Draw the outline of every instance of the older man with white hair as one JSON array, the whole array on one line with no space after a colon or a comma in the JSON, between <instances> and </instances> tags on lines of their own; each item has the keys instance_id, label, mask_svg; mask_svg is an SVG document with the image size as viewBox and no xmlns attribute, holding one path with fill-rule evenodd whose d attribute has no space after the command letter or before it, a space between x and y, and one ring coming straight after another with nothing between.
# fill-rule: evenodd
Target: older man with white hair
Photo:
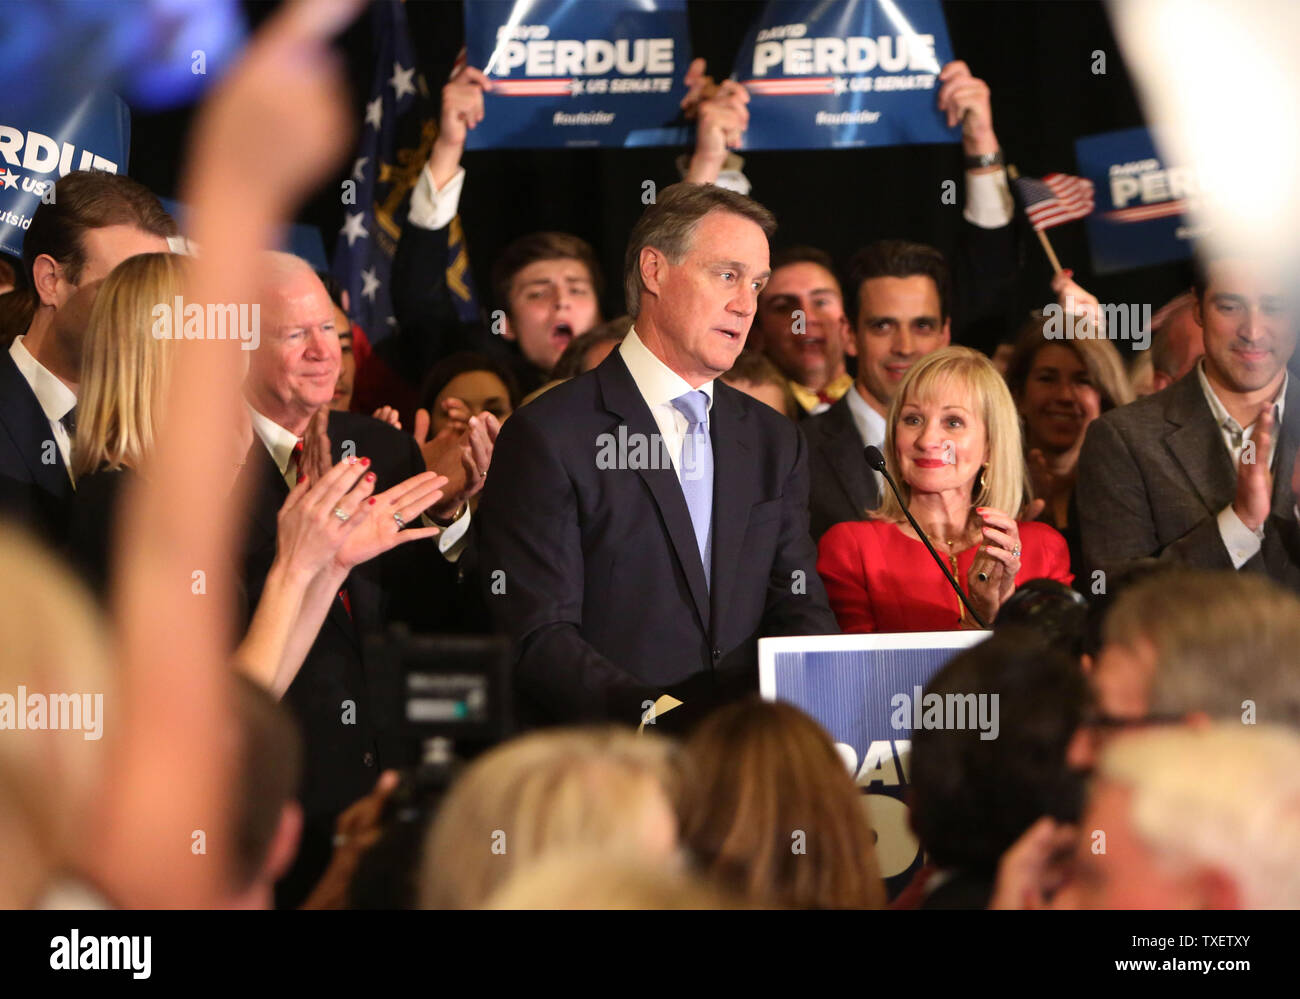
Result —
<instances>
[{"instance_id":1,"label":"older man with white hair","mask_svg":"<svg viewBox=\"0 0 1300 999\"><path fill-rule=\"evenodd\" d=\"M329 858L333 820L344 807L369 792L383 768L402 764L392 726L379 709L387 678L377 676L362 655L363 639L397 619L426 630L453 574L447 563L457 556L469 520L467 499L482 487L497 427L492 417L474 418L464 439L438 443L454 467L439 467L432 449L424 456L412 437L368 416L328 410L340 370L341 352L334 307L323 284L305 261L284 253L265 254L260 310L261 327L244 387L254 439L242 473L255 498L244 572L250 607L257 602L279 545L277 514L292 485L348 457L368 464L374 483L374 503L386 490L426 470L426 457L432 456L431 469L454 473L430 509L430 519L443 530L439 539L421 539L353 568L347 575L306 659L284 696L302 724L305 748L302 802L306 819L299 860L279 898L282 905L298 902ZM384 508L370 511L375 523L396 531L419 519L428 503L427 494L416 490L383 499Z\"/></svg>"},{"instance_id":2,"label":"older man with white hair","mask_svg":"<svg viewBox=\"0 0 1300 999\"><path fill-rule=\"evenodd\" d=\"M1109 744L1101 758L1079 830L1041 819L1004 855L991 908L1051 907L1101 909L1300 909L1300 736L1287 728L1221 723L1212 725L1165 727L1131 733Z\"/></svg>"}]
</instances>

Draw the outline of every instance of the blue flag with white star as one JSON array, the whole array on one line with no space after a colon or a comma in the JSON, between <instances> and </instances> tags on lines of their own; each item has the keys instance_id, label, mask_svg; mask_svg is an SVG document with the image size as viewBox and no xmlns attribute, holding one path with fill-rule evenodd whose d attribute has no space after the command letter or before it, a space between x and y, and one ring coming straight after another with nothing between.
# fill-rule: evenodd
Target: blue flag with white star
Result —
<instances>
[{"instance_id":1,"label":"blue flag with white star","mask_svg":"<svg viewBox=\"0 0 1300 999\"><path fill-rule=\"evenodd\" d=\"M409 205L409 195L428 158L438 127L438 106L417 68L403 4L398 0L380 0L371 7L375 55L375 72L351 174L343 187L344 223L337 238L332 272L349 294L350 318L358 323L373 346L391 335L396 325L390 289L392 264ZM469 270L462 231L458 220L448 227L448 285L460 317L467 322L478 318L479 310Z\"/></svg>"}]
</instances>

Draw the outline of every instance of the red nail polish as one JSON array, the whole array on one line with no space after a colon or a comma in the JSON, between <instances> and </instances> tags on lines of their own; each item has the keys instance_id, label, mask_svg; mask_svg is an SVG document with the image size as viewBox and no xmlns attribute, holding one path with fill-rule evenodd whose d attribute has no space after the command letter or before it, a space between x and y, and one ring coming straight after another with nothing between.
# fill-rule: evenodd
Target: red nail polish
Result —
<instances>
[{"instance_id":1,"label":"red nail polish","mask_svg":"<svg viewBox=\"0 0 1300 999\"><path fill-rule=\"evenodd\" d=\"M376 502L376 498L374 497L370 497L368 501L370 505L374 505Z\"/></svg>"},{"instance_id":2,"label":"red nail polish","mask_svg":"<svg viewBox=\"0 0 1300 999\"><path fill-rule=\"evenodd\" d=\"M363 466L368 466L370 463L370 459L367 457L362 457L360 460Z\"/></svg>"},{"instance_id":3,"label":"red nail polish","mask_svg":"<svg viewBox=\"0 0 1300 999\"><path fill-rule=\"evenodd\" d=\"M297 478L297 483L302 483L306 478L306 474L299 474Z\"/></svg>"},{"instance_id":4,"label":"red nail polish","mask_svg":"<svg viewBox=\"0 0 1300 999\"><path fill-rule=\"evenodd\" d=\"M366 474L365 479L368 482L374 482L376 477L374 473L372 472Z\"/></svg>"}]
</instances>

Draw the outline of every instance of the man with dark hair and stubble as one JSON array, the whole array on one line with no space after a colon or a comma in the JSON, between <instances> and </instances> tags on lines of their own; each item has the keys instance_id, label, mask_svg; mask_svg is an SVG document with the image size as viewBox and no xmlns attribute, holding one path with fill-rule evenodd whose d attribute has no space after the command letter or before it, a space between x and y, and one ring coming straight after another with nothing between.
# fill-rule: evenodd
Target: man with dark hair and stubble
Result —
<instances>
[{"instance_id":1,"label":"man with dark hair and stubble","mask_svg":"<svg viewBox=\"0 0 1300 999\"><path fill-rule=\"evenodd\" d=\"M73 484L69 470L83 337L98 285L120 262L136 254L168 251L168 237L177 234L176 225L150 191L129 177L103 172L76 171L57 181L53 200L39 204L23 242L23 265L36 308L25 334L17 336L0 359L0 511L18 520L51 544L60 545L66 535Z\"/></svg>"},{"instance_id":2,"label":"man with dark hair and stubble","mask_svg":"<svg viewBox=\"0 0 1300 999\"><path fill-rule=\"evenodd\" d=\"M770 212L744 196L710 185L683 183L663 189L632 230L625 258L625 293L633 325L620 346L597 368L556 387L515 413L502 430L494 471L486 485L479 511L482 576L487 603L498 625L516 642L516 700L521 720L533 724L607 720L634 725L645 718L669 729L687 724L710 706L756 689L756 640L762 636L836 633L836 625L815 570L815 549L807 529L807 452L797 428L784 417L719 380L741 353L769 267ZM650 710L666 693L684 705L664 715Z\"/></svg>"},{"instance_id":3,"label":"man with dark hair and stubble","mask_svg":"<svg viewBox=\"0 0 1300 999\"><path fill-rule=\"evenodd\" d=\"M1161 391L1104 414L1090 425L1079 457L1077 494L1084 559L1091 571L1111 572L1139 559L1154 557L1195 568L1259 571L1292 588L1300 588L1300 545L1295 508L1295 457L1300 444L1300 385L1291 383L1286 368L1297 343L1296 317L1290 294L1261 261L1222 255L1197 268L1192 316L1203 331L1205 353L1184 377Z\"/></svg>"}]
</instances>

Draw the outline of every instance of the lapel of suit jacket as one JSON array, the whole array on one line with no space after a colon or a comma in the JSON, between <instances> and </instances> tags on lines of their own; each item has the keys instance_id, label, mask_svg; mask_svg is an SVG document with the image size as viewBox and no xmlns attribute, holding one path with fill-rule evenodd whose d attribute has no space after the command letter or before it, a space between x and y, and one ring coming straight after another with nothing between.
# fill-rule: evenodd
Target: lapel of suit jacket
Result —
<instances>
[{"instance_id":1,"label":"lapel of suit jacket","mask_svg":"<svg viewBox=\"0 0 1300 999\"><path fill-rule=\"evenodd\" d=\"M879 501L875 479L866 463L863 444L851 412L846 394L831 407L827 414L825 442L830 465L852 503L862 515ZM855 392L856 388L850 387L849 392Z\"/></svg>"},{"instance_id":2,"label":"lapel of suit jacket","mask_svg":"<svg viewBox=\"0 0 1300 999\"><path fill-rule=\"evenodd\" d=\"M1275 460L1273 466L1273 486L1271 512L1285 519L1293 519L1296 498L1291 487L1291 482L1297 450L1300 445L1300 380L1288 376L1282 425L1275 430L1276 438Z\"/></svg>"},{"instance_id":3,"label":"lapel of suit jacket","mask_svg":"<svg viewBox=\"0 0 1300 999\"><path fill-rule=\"evenodd\" d=\"M7 350L2 350L0 360L0 422L10 437L36 483L52 495L66 497L71 494L72 486L61 454L55 445L53 463L43 463L41 441L53 441L49 422L34 393Z\"/></svg>"},{"instance_id":4,"label":"lapel of suit jacket","mask_svg":"<svg viewBox=\"0 0 1300 999\"><path fill-rule=\"evenodd\" d=\"M1212 513L1216 513L1235 494L1236 476L1232 461L1224 443L1220 428L1216 426L1208 403L1203 394L1198 376L1194 370L1168 390L1170 394L1164 417L1174 427L1165 437L1166 446L1183 469L1205 505Z\"/></svg>"},{"instance_id":5,"label":"lapel of suit jacket","mask_svg":"<svg viewBox=\"0 0 1300 999\"><path fill-rule=\"evenodd\" d=\"M651 494L687 580L702 628L709 632L709 586L705 576L693 526L682 488L673 466L664 467L638 468L638 472ZM662 453L661 437L657 424L619 352L615 350L596 370L604 404L607 410L622 421L629 439L636 433L660 445L647 450L656 455ZM717 452L714 443L715 470L714 535L714 562L718 564ZM617 435L617 426L610 430Z\"/></svg>"},{"instance_id":6,"label":"lapel of suit jacket","mask_svg":"<svg viewBox=\"0 0 1300 999\"><path fill-rule=\"evenodd\" d=\"M710 431L714 460L712 603L715 624L725 620L731 588L743 559L741 550L751 509L761 494L757 458L758 445L754 422L742 406L738 391L720 381L715 381ZM722 630L715 625L714 635Z\"/></svg>"}]
</instances>

